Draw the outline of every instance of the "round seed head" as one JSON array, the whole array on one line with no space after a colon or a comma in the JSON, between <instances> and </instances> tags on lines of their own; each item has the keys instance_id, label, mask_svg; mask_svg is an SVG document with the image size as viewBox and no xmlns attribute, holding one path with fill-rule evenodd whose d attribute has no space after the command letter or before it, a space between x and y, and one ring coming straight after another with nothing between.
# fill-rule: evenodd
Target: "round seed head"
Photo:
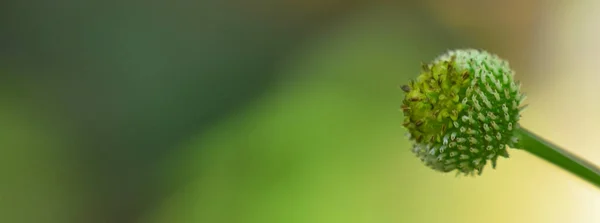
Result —
<instances>
[{"instance_id":1,"label":"round seed head","mask_svg":"<svg viewBox=\"0 0 600 223\"><path fill-rule=\"evenodd\" d=\"M413 142L413 152L428 166L438 171L447 172L456 170L465 174L481 173L485 165L490 161L495 169L498 156L508 157L507 146L515 148L518 138L515 133L520 118L521 104L525 97L520 91L520 85L514 81L514 73L510 68L507 62L494 55L482 50L468 49L450 51L440 56L430 63L422 66L421 75L401 88L406 92L402 107L404 115L404 121L403 126L409 131L409 137Z\"/></svg>"}]
</instances>

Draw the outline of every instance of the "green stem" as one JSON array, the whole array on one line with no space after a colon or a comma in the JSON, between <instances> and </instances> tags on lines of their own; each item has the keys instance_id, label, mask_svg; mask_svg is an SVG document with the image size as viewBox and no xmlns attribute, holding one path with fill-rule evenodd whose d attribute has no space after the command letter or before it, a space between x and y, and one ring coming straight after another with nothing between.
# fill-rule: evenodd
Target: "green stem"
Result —
<instances>
[{"instance_id":1,"label":"green stem","mask_svg":"<svg viewBox=\"0 0 600 223\"><path fill-rule=\"evenodd\" d=\"M522 137L521 142L524 150L557 166L578 176L599 187L600 187L600 169L587 161L551 143L536 135L528 130L522 128L519 130Z\"/></svg>"}]
</instances>

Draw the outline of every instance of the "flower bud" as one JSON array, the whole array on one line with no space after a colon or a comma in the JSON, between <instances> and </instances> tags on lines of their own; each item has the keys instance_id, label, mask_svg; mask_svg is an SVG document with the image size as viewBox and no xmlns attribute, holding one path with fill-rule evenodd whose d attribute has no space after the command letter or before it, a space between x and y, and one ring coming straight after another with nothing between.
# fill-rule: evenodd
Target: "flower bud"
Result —
<instances>
[{"instance_id":1,"label":"flower bud","mask_svg":"<svg viewBox=\"0 0 600 223\"><path fill-rule=\"evenodd\" d=\"M507 147L515 147L518 140L515 130L519 127L518 122L520 118L521 105L525 97L520 91L520 85L514 81L514 72L510 68L508 63L497 56L484 51L471 49L463 49L450 51L442 55L429 64L423 65L420 75L407 85L401 87L406 92L402 107L404 118L403 126L408 130L410 140L413 142L413 152L428 166L438 171L447 172L456 170L465 174L481 173L485 165L490 161L495 169L497 156L508 157Z\"/></svg>"}]
</instances>

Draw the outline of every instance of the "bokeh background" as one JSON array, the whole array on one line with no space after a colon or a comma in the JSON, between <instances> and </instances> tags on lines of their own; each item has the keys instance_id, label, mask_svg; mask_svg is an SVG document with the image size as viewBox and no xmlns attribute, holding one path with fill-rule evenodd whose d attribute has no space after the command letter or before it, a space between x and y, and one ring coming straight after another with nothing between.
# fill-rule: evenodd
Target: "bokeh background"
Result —
<instances>
[{"instance_id":1,"label":"bokeh background","mask_svg":"<svg viewBox=\"0 0 600 223\"><path fill-rule=\"evenodd\" d=\"M462 177L434 172L421 164L410 151L399 108L403 95L398 87L419 73L420 62L427 62L448 49L469 47L487 49L510 61L529 98L522 125L600 165L600 73L600 2L595 0L461 0L453 1L315 0L293 1L264 0L144 1L9 0L0 2L0 223L116 223L125 222L148 223L255 223L469 222L600 222L600 191L585 182L527 153L512 150L510 159L501 159L496 171L488 167L481 177Z\"/></svg>"}]
</instances>

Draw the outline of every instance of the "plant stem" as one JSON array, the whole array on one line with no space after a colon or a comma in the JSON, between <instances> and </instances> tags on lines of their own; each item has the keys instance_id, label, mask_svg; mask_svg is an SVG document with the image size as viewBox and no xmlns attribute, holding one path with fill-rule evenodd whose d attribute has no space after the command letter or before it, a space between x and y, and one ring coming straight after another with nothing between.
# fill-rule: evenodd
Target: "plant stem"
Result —
<instances>
[{"instance_id":1,"label":"plant stem","mask_svg":"<svg viewBox=\"0 0 600 223\"><path fill-rule=\"evenodd\" d=\"M599 187L600 187L600 169L589 162L557 146L538 136L526 129L522 128L518 130L522 136L521 140L521 144L524 150L557 166L578 176Z\"/></svg>"}]
</instances>

